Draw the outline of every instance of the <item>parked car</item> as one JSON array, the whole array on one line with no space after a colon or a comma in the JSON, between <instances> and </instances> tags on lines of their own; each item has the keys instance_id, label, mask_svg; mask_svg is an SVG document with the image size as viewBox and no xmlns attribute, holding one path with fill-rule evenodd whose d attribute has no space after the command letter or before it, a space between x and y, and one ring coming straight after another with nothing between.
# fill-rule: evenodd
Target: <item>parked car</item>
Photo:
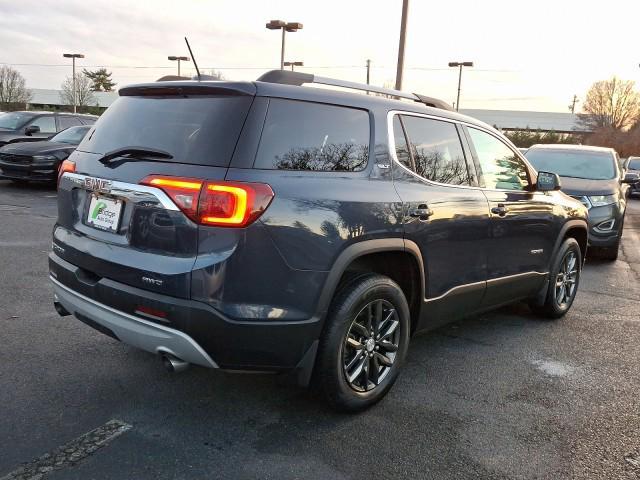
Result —
<instances>
[{"instance_id":1,"label":"parked car","mask_svg":"<svg viewBox=\"0 0 640 480\"><path fill-rule=\"evenodd\" d=\"M334 407L345 410L363 409L383 398L398 376L412 335L471 314L516 301L528 301L536 314L558 319L570 309L577 290L587 242L587 208L559 191L559 178L554 173L536 172L503 135L484 123L451 111L445 102L418 95L280 70L264 74L257 82L181 81L152 83L120 88L118 98L63 166L58 193L58 215L49 262L55 307L61 315L71 314L103 333L161 357L169 369L182 370L188 363L232 370L288 372L300 385L317 384ZM312 82L379 93L386 97L301 86Z\"/></svg>"},{"instance_id":2,"label":"parked car","mask_svg":"<svg viewBox=\"0 0 640 480\"><path fill-rule=\"evenodd\" d=\"M640 156L630 156L627 160L625 165L626 169L626 173L636 174L640 176ZM629 184L629 196L640 195L640 181L636 181ZM633 181L633 176L629 178Z\"/></svg>"},{"instance_id":3,"label":"parked car","mask_svg":"<svg viewBox=\"0 0 640 480\"><path fill-rule=\"evenodd\" d=\"M57 133L72 126L90 125L94 124L98 117L91 115L30 111L21 111L17 112L10 112L0 116L0 147L8 143L30 141L39 141L50 138Z\"/></svg>"},{"instance_id":4,"label":"parked car","mask_svg":"<svg viewBox=\"0 0 640 480\"><path fill-rule=\"evenodd\" d=\"M56 182L60 165L77 147L91 127L91 125L71 127L57 134L49 140L34 142L26 142L10 143L0 148L0 178L7 178L17 182L38 181Z\"/></svg>"},{"instance_id":5,"label":"parked car","mask_svg":"<svg viewBox=\"0 0 640 480\"><path fill-rule=\"evenodd\" d=\"M561 177L563 192L581 201L589 210L589 253L613 261L618 257L619 246L623 232L628 184L630 180L624 178L619 167L619 159L615 150L608 148L577 145L534 145L528 151L526 157L535 168L556 173Z\"/></svg>"}]
</instances>

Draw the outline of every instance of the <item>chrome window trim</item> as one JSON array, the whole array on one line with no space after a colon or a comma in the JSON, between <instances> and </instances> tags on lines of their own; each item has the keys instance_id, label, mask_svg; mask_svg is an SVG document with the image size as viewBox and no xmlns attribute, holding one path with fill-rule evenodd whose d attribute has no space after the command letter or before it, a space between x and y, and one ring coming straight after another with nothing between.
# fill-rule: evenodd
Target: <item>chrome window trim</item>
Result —
<instances>
[{"instance_id":1,"label":"chrome window trim","mask_svg":"<svg viewBox=\"0 0 640 480\"><path fill-rule=\"evenodd\" d=\"M174 211L181 211L170 198L169 196L160 189L153 187L105 179L88 175L66 172L62 175L61 180L67 179L80 187L88 191L92 191L85 188L85 178L96 178L110 182L111 186L110 191L106 193L127 198L131 198L143 195L152 195L164 209Z\"/></svg>"},{"instance_id":2,"label":"chrome window trim","mask_svg":"<svg viewBox=\"0 0 640 480\"><path fill-rule=\"evenodd\" d=\"M480 186L466 185L456 185L437 182L424 178L406 167L397 158L396 153L395 138L393 132L393 115L402 115L420 117L440 121L451 123L455 125L461 125L477 129L489 134L504 144L516 154L525 164L531 170L535 170L522 155L507 144L493 132L482 126L467 122L429 114L398 110L390 110L387 114L387 128L389 151L389 155L396 164L409 173L419 179L433 185L467 189L476 189L484 191L507 192L517 192L533 194L537 193L544 194L544 192L521 190L499 189L492 189ZM466 159L467 163L470 160Z\"/></svg>"},{"instance_id":3,"label":"chrome window trim","mask_svg":"<svg viewBox=\"0 0 640 480\"><path fill-rule=\"evenodd\" d=\"M547 276L550 272L544 272L530 271L527 272L489 279L485 281L475 282L459 285L451 288L442 294L436 297L425 298L423 303L428 303L440 300L446 297L457 290L464 289L472 287L485 285L487 287L494 282L501 282L506 280L513 279L520 277L533 276Z\"/></svg>"}]
</instances>

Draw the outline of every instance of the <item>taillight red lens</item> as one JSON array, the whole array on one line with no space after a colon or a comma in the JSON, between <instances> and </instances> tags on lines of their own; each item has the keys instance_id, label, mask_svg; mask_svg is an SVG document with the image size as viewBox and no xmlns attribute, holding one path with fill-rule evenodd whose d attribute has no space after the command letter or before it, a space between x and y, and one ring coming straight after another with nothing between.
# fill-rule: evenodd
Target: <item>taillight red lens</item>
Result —
<instances>
[{"instance_id":1,"label":"taillight red lens","mask_svg":"<svg viewBox=\"0 0 640 480\"><path fill-rule=\"evenodd\" d=\"M191 178L171 177L152 175L143 179L142 184L158 187L167 193L181 210L193 220L204 225L235 227L245 227L257 219L266 209L274 197L274 193L269 185L260 183L228 182L224 181L207 181Z\"/></svg>"},{"instance_id":2,"label":"taillight red lens","mask_svg":"<svg viewBox=\"0 0 640 480\"><path fill-rule=\"evenodd\" d=\"M164 191L186 215L194 221L198 221L198 216L197 214L200 191L204 182L201 180L192 178L168 177L156 175L150 175L141 182L142 184L157 187Z\"/></svg>"},{"instance_id":3,"label":"taillight red lens","mask_svg":"<svg viewBox=\"0 0 640 480\"><path fill-rule=\"evenodd\" d=\"M60 182L60 180L63 174L67 172L74 173L76 169L76 164L72 161L67 159L62 162L59 168L58 173L58 185Z\"/></svg>"}]
</instances>

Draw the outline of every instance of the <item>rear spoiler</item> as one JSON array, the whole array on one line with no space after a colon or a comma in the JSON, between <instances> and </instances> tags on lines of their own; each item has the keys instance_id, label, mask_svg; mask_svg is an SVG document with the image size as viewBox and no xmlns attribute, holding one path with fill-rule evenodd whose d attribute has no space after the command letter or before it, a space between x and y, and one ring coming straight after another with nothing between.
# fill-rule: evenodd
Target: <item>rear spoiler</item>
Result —
<instances>
[{"instance_id":1,"label":"rear spoiler","mask_svg":"<svg viewBox=\"0 0 640 480\"><path fill-rule=\"evenodd\" d=\"M254 84L250 82L202 82L189 80L178 77L176 80L169 80L159 81L155 83L134 85L121 88L118 92L120 96L173 96L196 95L241 95L254 96L256 93L256 88Z\"/></svg>"}]
</instances>

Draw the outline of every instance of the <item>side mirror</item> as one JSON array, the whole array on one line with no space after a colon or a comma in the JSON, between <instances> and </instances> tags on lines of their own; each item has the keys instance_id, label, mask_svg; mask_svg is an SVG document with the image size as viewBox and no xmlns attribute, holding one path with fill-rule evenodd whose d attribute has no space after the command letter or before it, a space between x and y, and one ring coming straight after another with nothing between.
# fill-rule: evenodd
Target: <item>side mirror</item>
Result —
<instances>
[{"instance_id":1,"label":"side mirror","mask_svg":"<svg viewBox=\"0 0 640 480\"><path fill-rule=\"evenodd\" d=\"M555 173L539 171L537 179L537 191L552 191L561 189L561 182L559 176Z\"/></svg>"},{"instance_id":2,"label":"side mirror","mask_svg":"<svg viewBox=\"0 0 640 480\"><path fill-rule=\"evenodd\" d=\"M622 182L628 184L634 184L640 181L640 174L632 172L629 172L625 174L625 175Z\"/></svg>"},{"instance_id":3,"label":"side mirror","mask_svg":"<svg viewBox=\"0 0 640 480\"><path fill-rule=\"evenodd\" d=\"M27 135L31 135L35 133L39 133L40 131L40 127L36 125L31 125L27 127L26 126L25 133Z\"/></svg>"}]
</instances>

